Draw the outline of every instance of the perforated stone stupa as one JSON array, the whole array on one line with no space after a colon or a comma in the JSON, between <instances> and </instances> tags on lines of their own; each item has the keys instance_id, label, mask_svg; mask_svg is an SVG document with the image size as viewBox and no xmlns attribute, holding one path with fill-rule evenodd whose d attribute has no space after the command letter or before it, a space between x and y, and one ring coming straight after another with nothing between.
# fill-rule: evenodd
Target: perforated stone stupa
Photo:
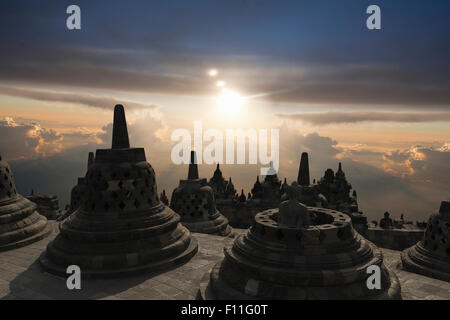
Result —
<instances>
[{"instance_id":1,"label":"perforated stone stupa","mask_svg":"<svg viewBox=\"0 0 450 320\"><path fill-rule=\"evenodd\" d=\"M442 201L438 214L433 214L428 221L426 230L423 239L414 246L403 251L402 254L402 260L403 266L406 270L442 280L450 282L450 201Z\"/></svg>"},{"instance_id":2,"label":"perforated stone stupa","mask_svg":"<svg viewBox=\"0 0 450 320\"><path fill-rule=\"evenodd\" d=\"M45 270L65 277L67 265L79 265L83 277L105 277L125 275L146 271L163 270L186 262L198 251L197 243L191 236L189 231L179 223L180 217L169 208L163 205L158 196L154 170L146 160L144 148L130 148L124 109L122 105L116 105L114 112L112 149L97 150L94 161L89 167L85 179L85 192L79 208L60 225L60 233L48 246L46 252L41 255L40 261Z\"/></svg>"},{"instance_id":3,"label":"perforated stone stupa","mask_svg":"<svg viewBox=\"0 0 450 320\"><path fill-rule=\"evenodd\" d=\"M190 231L195 232L227 236L232 235L232 229L228 223L228 219L221 214L217 209L213 189L207 183L207 179L199 179L198 168L196 160L196 154L192 150L187 180L180 180L180 184L173 192L171 199L171 208L180 215L182 224L187 227Z\"/></svg>"},{"instance_id":4,"label":"perforated stone stupa","mask_svg":"<svg viewBox=\"0 0 450 320\"><path fill-rule=\"evenodd\" d=\"M37 205L17 193L13 174L7 162L2 159L0 154L0 251L8 250L20 247L42 239L50 233L47 223L47 219L36 211Z\"/></svg>"},{"instance_id":5,"label":"perforated stone stupa","mask_svg":"<svg viewBox=\"0 0 450 320\"><path fill-rule=\"evenodd\" d=\"M61 221L65 219L78 209L81 205L83 198L84 200L86 189L86 180L85 176L83 177L78 177L77 184L71 189L70 203L69 207L66 213L57 220ZM88 158L87 170L93 165L94 161L94 153L89 151Z\"/></svg>"},{"instance_id":6,"label":"perforated stone stupa","mask_svg":"<svg viewBox=\"0 0 450 320\"><path fill-rule=\"evenodd\" d=\"M400 298L400 284L394 273L387 269L383 263L383 256L380 250L353 230L350 217L344 213L323 208L307 207L297 201L299 188L295 182L290 188L288 200L281 203L279 209L271 209L257 214L253 225L246 234L237 238L231 248L225 248L225 258L213 267L210 273L206 274L201 283L199 293L203 299L395 299ZM381 289L369 290L367 286L367 268L373 265L379 266L381 271Z\"/></svg>"}]
</instances>

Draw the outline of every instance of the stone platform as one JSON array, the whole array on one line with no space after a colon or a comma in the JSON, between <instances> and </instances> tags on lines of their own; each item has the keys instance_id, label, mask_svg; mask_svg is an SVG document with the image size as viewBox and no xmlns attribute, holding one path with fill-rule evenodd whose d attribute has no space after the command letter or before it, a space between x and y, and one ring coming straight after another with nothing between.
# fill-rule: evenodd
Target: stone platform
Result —
<instances>
[{"instance_id":1,"label":"stone platform","mask_svg":"<svg viewBox=\"0 0 450 320\"><path fill-rule=\"evenodd\" d=\"M225 237L197 233L193 233L199 244L199 251L196 256L183 266L163 273L149 274L109 280L82 280L82 290L68 291L65 279L44 272L38 262L39 255L44 251L47 245L57 234L57 223L50 222L53 232L49 237L26 247L0 253L0 299L107 299L111 300L124 299L141 299L186 300L195 299L201 278L208 271L223 257L223 247L232 245L234 239ZM436 300L441 299L450 300L450 283L430 278L398 269L400 262L400 251L381 249L384 255L384 263L397 274L401 283L403 300ZM234 229L238 234L246 230Z\"/></svg>"}]
</instances>

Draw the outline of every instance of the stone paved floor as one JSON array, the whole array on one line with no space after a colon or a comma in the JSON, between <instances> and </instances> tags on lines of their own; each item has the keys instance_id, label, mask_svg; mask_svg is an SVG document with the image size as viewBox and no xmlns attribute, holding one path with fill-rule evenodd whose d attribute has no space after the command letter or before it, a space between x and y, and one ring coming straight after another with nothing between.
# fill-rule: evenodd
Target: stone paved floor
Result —
<instances>
[{"instance_id":1,"label":"stone paved floor","mask_svg":"<svg viewBox=\"0 0 450 320\"><path fill-rule=\"evenodd\" d=\"M37 259L50 240L54 238L57 232L57 223L51 223L54 230L51 236L41 241L19 249L0 253L0 299L157 299L167 300L174 299L195 299L200 279L223 255L223 247L232 245L233 239L201 234L194 234L199 243L199 252L193 259L186 264L176 269L160 274L147 274L139 276L107 280L83 280L82 285L82 290L69 291L66 287L65 279L43 272ZM399 251L384 250L386 264L394 268L401 281L403 299L445 299L450 300L450 283L432 279L398 269L399 261ZM240 233L245 230L235 230Z\"/></svg>"}]
</instances>

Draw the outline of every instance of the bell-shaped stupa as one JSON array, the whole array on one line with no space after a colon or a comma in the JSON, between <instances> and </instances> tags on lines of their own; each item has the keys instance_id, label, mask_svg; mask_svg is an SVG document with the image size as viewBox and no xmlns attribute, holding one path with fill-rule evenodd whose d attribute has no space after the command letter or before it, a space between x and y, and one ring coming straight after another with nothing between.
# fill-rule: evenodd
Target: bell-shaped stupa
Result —
<instances>
[{"instance_id":1,"label":"bell-shaped stupa","mask_svg":"<svg viewBox=\"0 0 450 320\"><path fill-rule=\"evenodd\" d=\"M70 198L70 203L65 213L56 220L61 222L69 216L79 208L84 198L86 189L85 184L86 180L84 175L84 177L78 177L76 185L72 188ZM88 160L87 169L94 163L94 152L89 152L88 156Z\"/></svg>"},{"instance_id":2,"label":"bell-shaped stupa","mask_svg":"<svg viewBox=\"0 0 450 320\"><path fill-rule=\"evenodd\" d=\"M401 256L403 267L407 270L427 276L450 282L450 201L443 201L438 214L433 214L429 219L423 239L414 246L403 251Z\"/></svg>"},{"instance_id":3,"label":"bell-shaped stupa","mask_svg":"<svg viewBox=\"0 0 450 320\"><path fill-rule=\"evenodd\" d=\"M217 264L213 268L202 280L199 293L203 299L391 299L400 298L400 284L394 273L387 269L383 263L383 255L379 249L354 231L349 215L328 209L306 206L297 201L300 188L295 181L289 190L289 200L282 202L278 209L272 209L258 213L255 218L255 222L248 232L238 237L231 248L225 248L225 258ZM369 288L367 284L370 280L368 270L371 266L379 271L380 288L373 287Z\"/></svg>"},{"instance_id":4,"label":"bell-shaped stupa","mask_svg":"<svg viewBox=\"0 0 450 320\"><path fill-rule=\"evenodd\" d=\"M114 111L113 140L111 149L97 150L94 161L89 167L84 182L84 193L79 208L60 225L60 234L48 246L46 252L41 255L40 261L45 270L55 274L65 276L68 265L79 265L83 277L105 277L126 275L146 271L159 271L185 263L197 252L198 246L188 230L179 223L180 217L169 208L163 205L158 196L154 169L146 160L144 148L130 148L123 105L117 105Z\"/></svg>"},{"instance_id":5,"label":"bell-shaped stupa","mask_svg":"<svg viewBox=\"0 0 450 320\"><path fill-rule=\"evenodd\" d=\"M171 208L180 215L182 224L187 227L190 231L195 232L227 236L233 235L232 230L228 223L228 219L221 214L217 209L213 189L207 183L206 179L199 179L198 169L195 151L192 151L187 180L180 180L180 184L173 192L171 199Z\"/></svg>"},{"instance_id":6,"label":"bell-shaped stupa","mask_svg":"<svg viewBox=\"0 0 450 320\"><path fill-rule=\"evenodd\" d=\"M2 159L0 154L0 251L3 251L21 247L42 239L49 234L51 230L47 223L47 219L36 211L37 205L19 194L17 192L14 180L13 174L7 162Z\"/></svg>"}]
</instances>

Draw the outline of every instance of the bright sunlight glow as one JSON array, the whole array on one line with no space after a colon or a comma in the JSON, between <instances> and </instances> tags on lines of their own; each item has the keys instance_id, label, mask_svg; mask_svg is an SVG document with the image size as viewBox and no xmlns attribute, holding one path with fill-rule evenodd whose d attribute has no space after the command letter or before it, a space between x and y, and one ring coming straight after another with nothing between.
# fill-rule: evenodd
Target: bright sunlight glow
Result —
<instances>
[{"instance_id":1,"label":"bright sunlight glow","mask_svg":"<svg viewBox=\"0 0 450 320\"><path fill-rule=\"evenodd\" d=\"M241 109L243 102L243 97L238 94L238 93L225 89L223 89L221 95L218 97L217 102L220 109L223 113L229 115L229 116L233 116L237 114L241 111Z\"/></svg>"}]
</instances>

